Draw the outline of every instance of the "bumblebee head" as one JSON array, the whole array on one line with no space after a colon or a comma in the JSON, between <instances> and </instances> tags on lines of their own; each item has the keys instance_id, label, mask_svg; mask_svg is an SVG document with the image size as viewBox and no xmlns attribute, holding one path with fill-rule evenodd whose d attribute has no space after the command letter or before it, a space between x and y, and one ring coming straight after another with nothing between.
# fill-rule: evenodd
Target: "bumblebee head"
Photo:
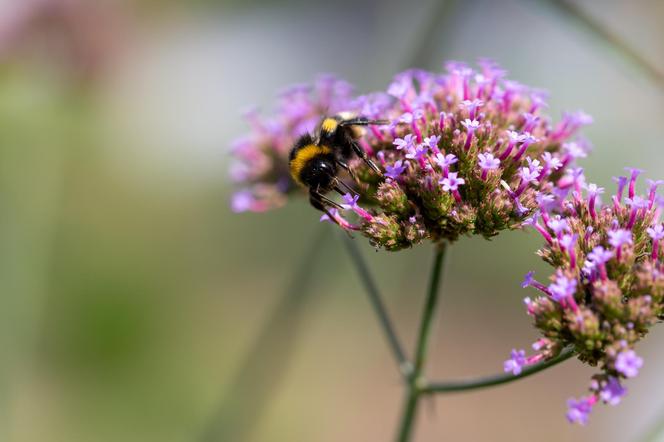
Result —
<instances>
[{"instance_id":1,"label":"bumblebee head","mask_svg":"<svg viewBox=\"0 0 664 442\"><path fill-rule=\"evenodd\" d=\"M335 179L337 172L337 167L334 161L334 158L327 155L322 155L311 159L307 167L302 170L300 178L304 183L310 187L319 188L322 193L328 191L334 187Z\"/></svg>"}]
</instances>

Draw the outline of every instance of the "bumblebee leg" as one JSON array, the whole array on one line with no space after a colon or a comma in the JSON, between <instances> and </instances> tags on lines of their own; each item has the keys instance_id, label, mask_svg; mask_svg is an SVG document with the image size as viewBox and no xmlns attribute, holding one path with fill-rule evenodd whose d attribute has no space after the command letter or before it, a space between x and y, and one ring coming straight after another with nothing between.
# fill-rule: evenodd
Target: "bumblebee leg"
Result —
<instances>
[{"instance_id":1,"label":"bumblebee leg","mask_svg":"<svg viewBox=\"0 0 664 442\"><path fill-rule=\"evenodd\" d=\"M341 180L336 179L335 184L335 189L338 193L342 194L349 193L357 195L358 193L352 188L347 184ZM346 191L347 192L341 192L339 187L343 187Z\"/></svg>"},{"instance_id":2,"label":"bumblebee leg","mask_svg":"<svg viewBox=\"0 0 664 442\"><path fill-rule=\"evenodd\" d=\"M354 151L373 171L380 176L383 176L382 172L374 162L369 158L364 150L356 141L352 140L351 145Z\"/></svg>"},{"instance_id":3,"label":"bumblebee leg","mask_svg":"<svg viewBox=\"0 0 664 442\"><path fill-rule=\"evenodd\" d=\"M341 210L345 209L339 204L320 193L316 190L311 190L310 193L310 202L312 198L316 198L319 202L333 207L339 209L337 210Z\"/></svg>"},{"instance_id":4,"label":"bumblebee leg","mask_svg":"<svg viewBox=\"0 0 664 442\"><path fill-rule=\"evenodd\" d=\"M338 223L321 200L319 198L316 194L312 193L310 193L310 200L309 198L310 203L314 208L323 212L328 216L330 220L338 224Z\"/></svg>"},{"instance_id":5,"label":"bumblebee leg","mask_svg":"<svg viewBox=\"0 0 664 442\"><path fill-rule=\"evenodd\" d=\"M373 120L363 117L354 118L343 120L338 124L341 126L346 126L359 125L363 126L370 125L386 125L390 124L390 120Z\"/></svg>"},{"instance_id":6,"label":"bumblebee leg","mask_svg":"<svg viewBox=\"0 0 664 442\"><path fill-rule=\"evenodd\" d=\"M348 172L351 177L354 181L357 181L357 178L352 170L348 165L348 164L343 161L339 160L337 160L337 164Z\"/></svg>"},{"instance_id":7,"label":"bumblebee leg","mask_svg":"<svg viewBox=\"0 0 664 442\"><path fill-rule=\"evenodd\" d=\"M320 198L325 198L321 194L315 191L311 190L310 193L310 204L315 208L325 213L329 219L340 227L345 231L348 236L352 239L354 238L352 234L348 231L348 227L341 224L332 214L325 205L323 200Z\"/></svg>"},{"instance_id":8,"label":"bumblebee leg","mask_svg":"<svg viewBox=\"0 0 664 442\"><path fill-rule=\"evenodd\" d=\"M309 200L311 205L318 210L324 212L331 221L343 228L343 227L332 214L325 205L321 199L321 195L317 192L311 191Z\"/></svg>"}]
</instances>

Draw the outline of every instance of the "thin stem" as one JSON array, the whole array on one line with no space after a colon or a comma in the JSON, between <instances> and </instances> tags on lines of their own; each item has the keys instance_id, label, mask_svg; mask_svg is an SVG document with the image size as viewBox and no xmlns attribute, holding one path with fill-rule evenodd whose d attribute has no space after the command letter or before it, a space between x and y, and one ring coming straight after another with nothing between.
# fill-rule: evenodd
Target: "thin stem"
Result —
<instances>
[{"instance_id":1,"label":"thin stem","mask_svg":"<svg viewBox=\"0 0 664 442\"><path fill-rule=\"evenodd\" d=\"M409 388L407 392L403 410L399 432L397 439L398 442L406 442L410 440L415 416L419 399L419 392L413 388Z\"/></svg>"},{"instance_id":2,"label":"thin stem","mask_svg":"<svg viewBox=\"0 0 664 442\"><path fill-rule=\"evenodd\" d=\"M503 374L473 379L455 381L432 383L422 389L422 394L430 394L465 391L495 386L511 382L528 377L571 358L575 354L572 347L565 347L560 354L551 359L529 367L525 368L519 375Z\"/></svg>"},{"instance_id":3,"label":"thin stem","mask_svg":"<svg viewBox=\"0 0 664 442\"><path fill-rule=\"evenodd\" d=\"M545 0L545 2L587 30L601 42L618 53L638 67L658 83L660 87L664 87L664 72L657 67L615 33L610 30L572 1L566 0Z\"/></svg>"},{"instance_id":4,"label":"thin stem","mask_svg":"<svg viewBox=\"0 0 664 442\"><path fill-rule=\"evenodd\" d=\"M416 352L414 368L415 373L420 374L424 364L427 352L427 346L430 335L432 320L438 300L439 288L446 248L445 244L437 247L434 257L426 300L422 316L416 346Z\"/></svg>"},{"instance_id":5,"label":"thin stem","mask_svg":"<svg viewBox=\"0 0 664 442\"><path fill-rule=\"evenodd\" d=\"M407 378L412 371L412 365L408 359L389 316L381 295L364 259L355 241L344 233L341 234L344 244L350 256L367 293L372 307L377 316L386 338L389 346L402 374Z\"/></svg>"},{"instance_id":6,"label":"thin stem","mask_svg":"<svg viewBox=\"0 0 664 442\"><path fill-rule=\"evenodd\" d=\"M288 367L288 363L296 346L297 339L301 334L305 311L312 293L310 289L315 265L329 237L329 227L321 225L308 241L306 250L294 273L281 294L275 307L264 322L234 377L230 380L228 390L223 396L199 438L200 442L209 442L225 440L247 440L255 425L274 398L273 392L279 385Z\"/></svg>"},{"instance_id":7,"label":"thin stem","mask_svg":"<svg viewBox=\"0 0 664 442\"><path fill-rule=\"evenodd\" d=\"M419 329L416 346L416 352L414 368L409 380L408 390L398 436L397 440L400 442L406 442L410 440L417 409L419 398L422 391L423 384L422 374L427 354L429 338L430 338L432 321L436 308L439 296L439 288L446 248L444 244L437 247L434 257L428 289Z\"/></svg>"}]
</instances>

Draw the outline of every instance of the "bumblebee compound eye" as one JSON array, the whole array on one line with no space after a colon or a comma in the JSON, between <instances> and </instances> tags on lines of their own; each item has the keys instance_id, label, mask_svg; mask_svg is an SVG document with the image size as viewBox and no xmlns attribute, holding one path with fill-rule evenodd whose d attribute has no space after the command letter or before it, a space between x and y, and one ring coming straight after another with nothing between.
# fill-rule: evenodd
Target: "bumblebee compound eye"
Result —
<instances>
[{"instance_id":1,"label":"bumblebee compound eye","mask_svg":"<svg viewBox=\"0 0 664 442\"><path fill-rule=\"evenodd\" d=\"M303 170L303 180L307 185L324 193L330 190L334 187L335 177L337 173L337 168L333 161L327 158L314 158L310 163L306 170Z\"/></svg>"}]
</instances>

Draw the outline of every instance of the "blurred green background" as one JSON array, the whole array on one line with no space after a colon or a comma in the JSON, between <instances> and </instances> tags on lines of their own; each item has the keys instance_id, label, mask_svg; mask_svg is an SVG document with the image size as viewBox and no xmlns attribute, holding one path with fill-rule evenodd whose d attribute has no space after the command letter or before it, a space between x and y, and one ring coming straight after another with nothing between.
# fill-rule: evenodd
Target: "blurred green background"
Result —
<instances>
[{"instance_id":1,"label":"blurred green background","mask_svg":"<svg viewBox=\"0 0 664 442\"><path fill-rule=\"evenodd\" d=\"M615 45L631 47L659 72L664 71L664 3L658 0L572 2L599 27L592 28L555 2L521 0L316 2L300 0L245 2L188 1L2 0L0 8L0 441L391 441L403 397L398 374L360 284L332 226L317 224L318 217L303 200L268 214L232 214L227 206L232 189L226 174L230 140L248 130L238 115L252 103L269 110L276 90L287 84L312 80L318 72L336 72L364 91L384 88L396 72L412 65L438 70L445 59L473 60L491 56L510 72L509 78L550 91L550 114L582 108L596 119L585 133L595 146L593 155L583 163L591 180L609 188L624 166L646 168L649 177L664 178L664 81ZM566 398L584 393L592 370L573 360L530 379L495 389L436 397L421 408L415 440L524 441L643 441L664 415L662 326L637 348L646 361L639 378L628 383L629 395L619 407L598 407L588 428L572 427L564 419ZM537 337L522 306L519 282L529 269L546 276L547 269L533 254L540 240L532 233L504 233L492 242L468 238L451 248L428 371L432 379L498 373L511 348L527 346ZM361 242L406 344L413 343L431 252L428 244L397 254L373 251ZM320 240L321 253L306 259L309 247Z\"/></svg>"}]
</instances>

